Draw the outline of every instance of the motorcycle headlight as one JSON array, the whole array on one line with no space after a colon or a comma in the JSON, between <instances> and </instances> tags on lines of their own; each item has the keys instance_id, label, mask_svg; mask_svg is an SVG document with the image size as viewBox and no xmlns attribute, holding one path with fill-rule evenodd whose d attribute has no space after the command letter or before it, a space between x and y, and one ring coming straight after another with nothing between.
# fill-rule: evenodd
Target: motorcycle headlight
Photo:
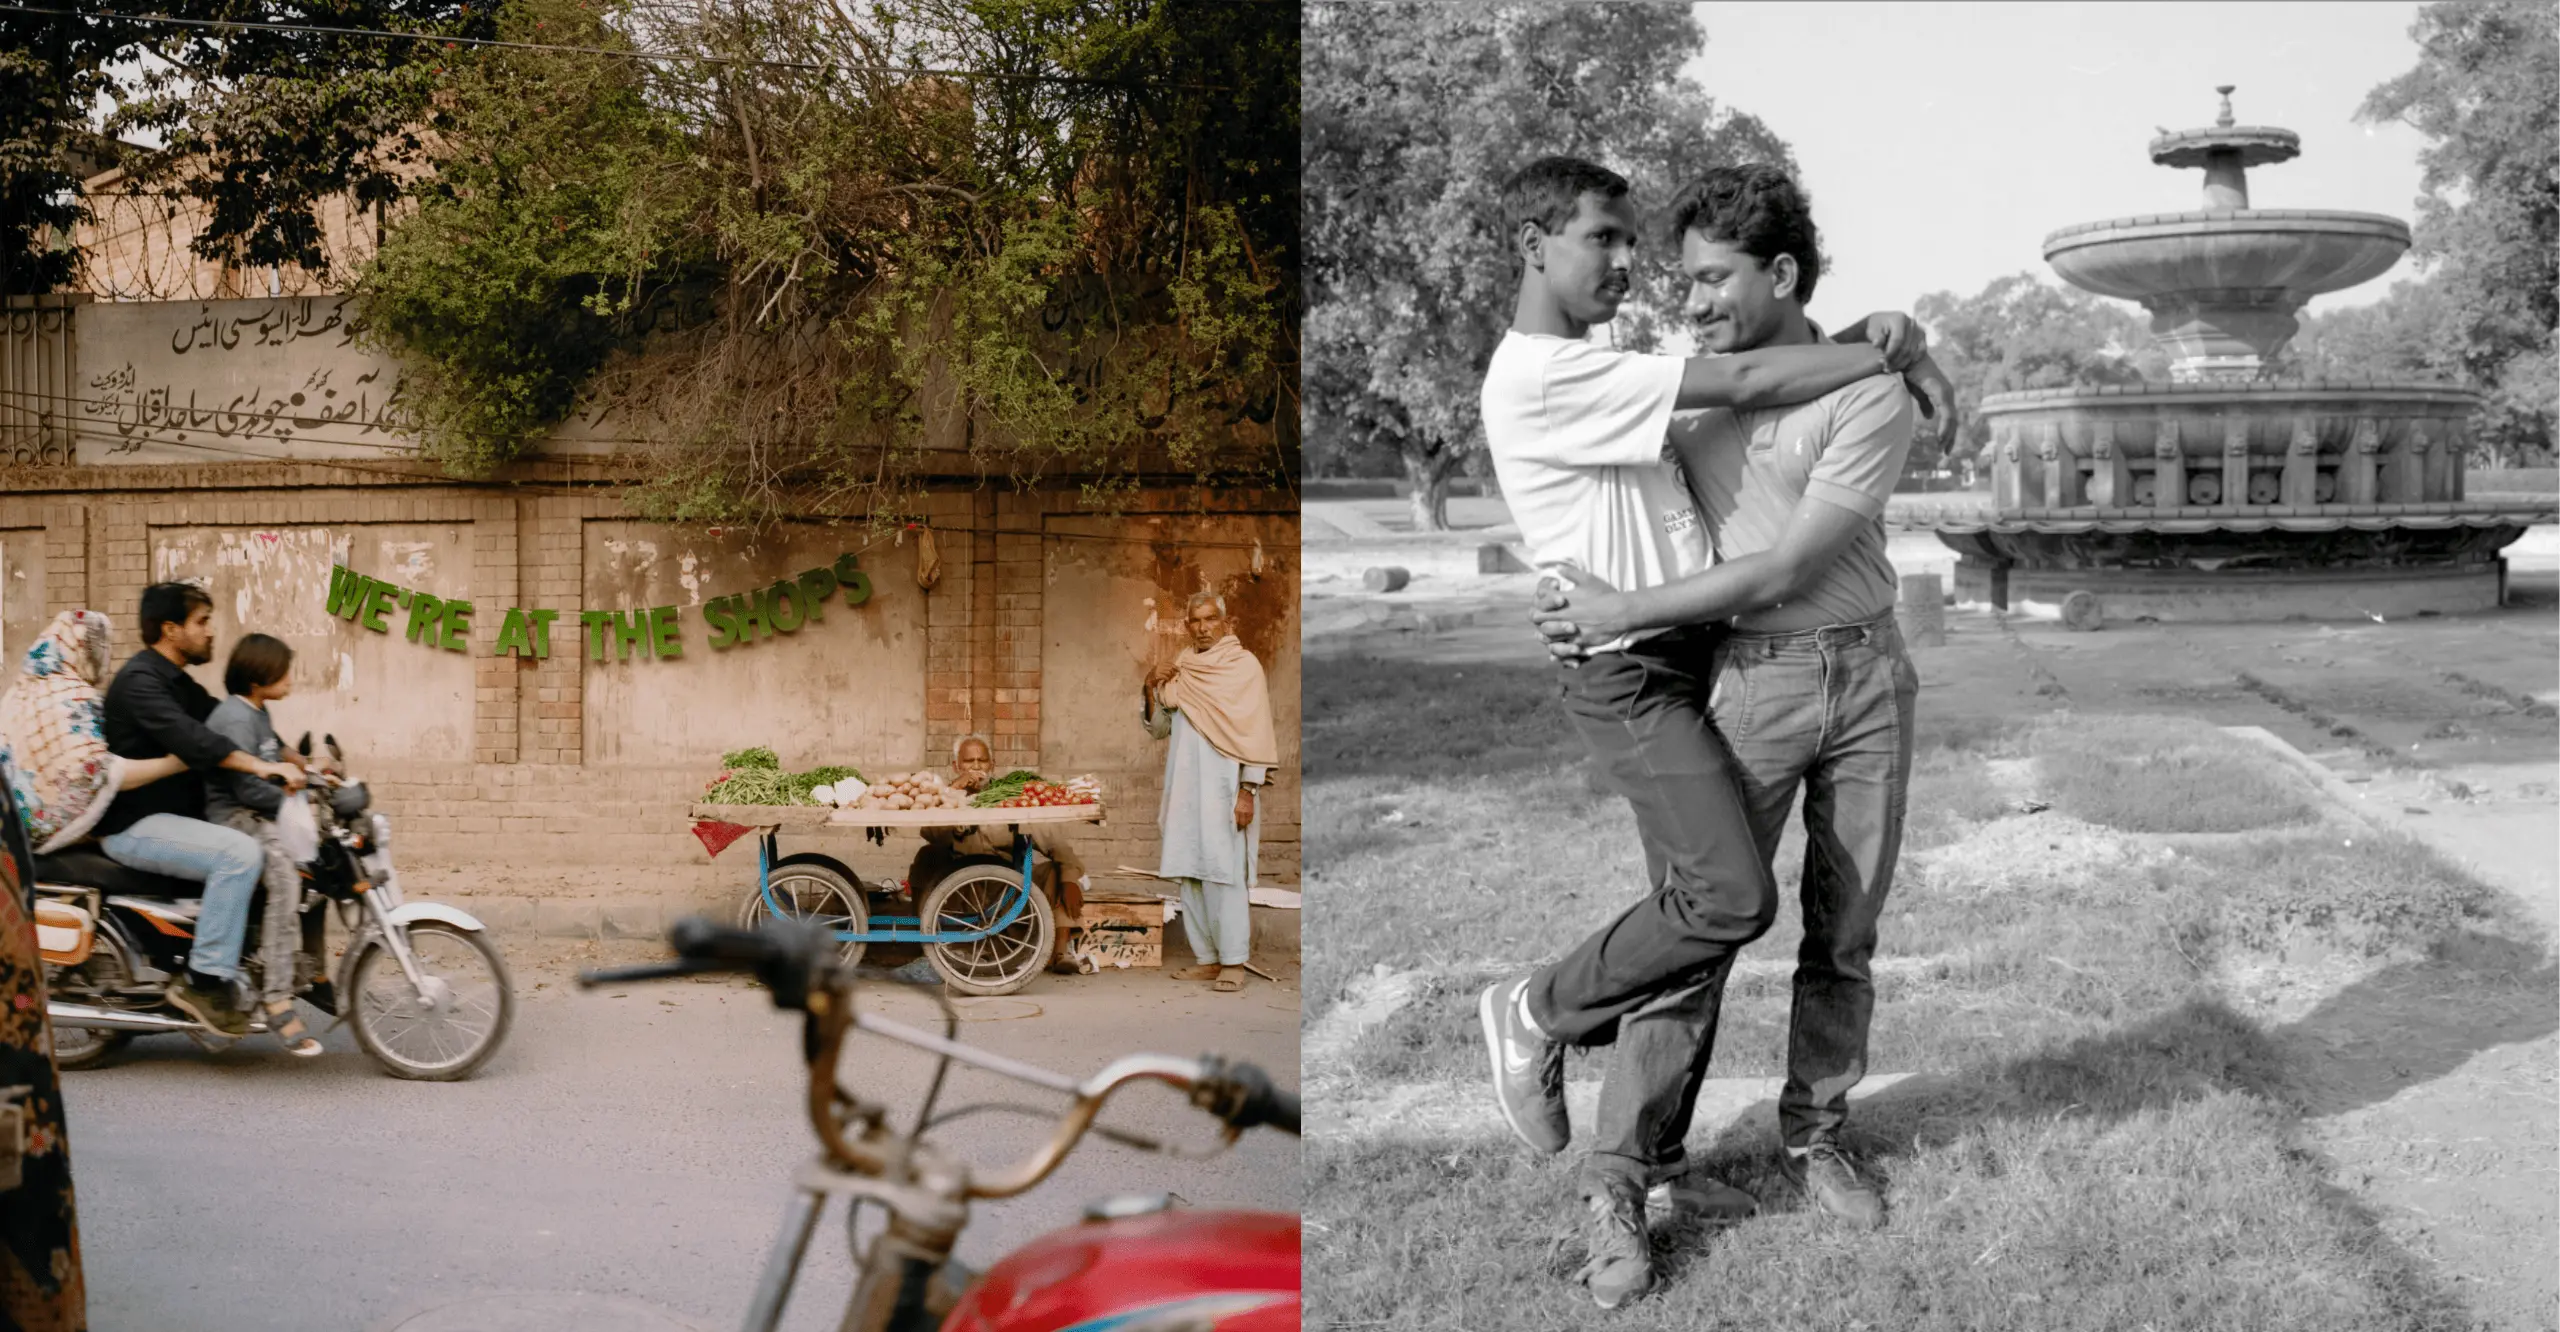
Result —
<instances>
[{"instance_id":1,"label":"motorcycle headlight","mask_svg":"<svg viewBox=\"0 0 2560 1332\"><path fill-rule=\"evenodd\" d=\"M388 820L384 814L377 812L368 816L367 825L372 846L376 850L386 849L389 843Z\"/></svg>"}]
</instances>

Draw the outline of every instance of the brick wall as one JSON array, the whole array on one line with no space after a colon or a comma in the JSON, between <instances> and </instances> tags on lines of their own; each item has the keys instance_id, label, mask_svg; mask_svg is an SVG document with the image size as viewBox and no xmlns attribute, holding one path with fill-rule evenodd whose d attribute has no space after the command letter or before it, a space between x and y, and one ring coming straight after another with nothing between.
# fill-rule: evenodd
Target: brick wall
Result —
<instances>
[{"instance_id":1,"label":"brick wall","mask_svg":"<svg viewBox=\"0 0 2560 1332\"><path fill-rule=\"evenodd\" d=\"M0 476L0 532L18 532L10 559L37 559L46 611L93 605L116 616L120 655L140 648L133 610L171 531L324 529L341 535L436 523L462 531L460 567L439 572L476 603L466 686L455 686L450 750L386 755L357 752L397 827L404 865L428 890L570 901L646 895L706 904L734 900L753 864L748 843L712 862L688 831L682 810L714 772L722 745L706 741L671 762L592 759L595 710L584 653L576 619L590 593L589 523L631 523L607 486L567 482L474 485L310 462L208 466L22 469ZM1204 585L1245 589L1258 611L1249 641L1285 690L1283 779L1265 803L1264 883L1294 887L1298 875L1295 704L1296 516L1291 496L1143 490L1119 517L1081 513L1073 494L972 485L928 492L920 517L932 528L942 574L931 591L882 583L864 633L921 632L921 695L871 697L842 661L804 644L757 644L762 669L789 691L797 671L826 693L819 714L877 719L879 733L922 737L910 753L840 753L826 735L736 735L727 747L770 742L790 761L945 765L954 740L973 731L992 737L999 768L1034 767L1058 776L1093 771L1110 791L1113 821L1082 839L1093 869L1152 864L1161 747L1137 734L1131 701L1148 642L1139 593L1162 602ZM323 718L418 703L434 691L399 670L465 669L418 645L326 623L318 646L297 642L313 673L284 708ZM537 662L492 654L501 614L507 606L556 608L553 655ZM707 653L688 651L701 708L728 707L748 655ZM910 839L874 848L853 835L810 841L868 874L903 874ZM242 590L218 610L222 652L233 638L280 610ZM911 568L913 532L894 532L884 568ZM371 699L330 693L361 674Z\"/></svg>"}]
</instances>

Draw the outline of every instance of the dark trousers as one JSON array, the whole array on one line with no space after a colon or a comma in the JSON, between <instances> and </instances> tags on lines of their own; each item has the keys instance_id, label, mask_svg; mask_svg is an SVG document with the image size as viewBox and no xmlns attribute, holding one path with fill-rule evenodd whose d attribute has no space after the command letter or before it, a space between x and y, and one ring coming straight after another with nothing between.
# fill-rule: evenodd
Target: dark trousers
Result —
<instances>
[{"instance_id":1,"label":"dark trousers","mask_svg":"<svg viewBox=\"0 0 2560 1332\"><path fill-rule=\"evenodd\" d=\"M1713 646L1710 716L1732 752L1754 843L1773 859L1789 810L1802 789L1807 840L1799 894L1805 933L1794 976L1786 1081L1778 1103L1782 1141L1796 1149L1837 1136L1846 1119L1847 1093L1864 1075L1874 992L1870 965L1901 842L1912 757L1912 719L1918 679L1889 616L1875 622L1777 636L1733 635ZM1593 1134L1590 1173L1636 1181L1671 1177L1686 1165L1682 1146L1713 1046L1726 969L1722 967L1693 984L1664 992L1622 1019Z\"/></svg>"},{"instance_id":2,"label":"dark trousers","mask_svg":"<svg viewBox=\"0 0 2560 1332\"><path fill-rule=\"evenodd\" d=\"M1735 763L1711 723L1702 673L1713 634L1685 629L1560 670L1562 702L1600 771L1633 808L1647 863L1649 893L1532 978L1529 991L1531 1015L1550 1038L1581 1047L1617 1042L1622 1018L1669 992L1721 981L1735 952L1771 926L1778 901L1768 865L1752 841L1748 811L1737 788Z\"/></svg>"}]
</instances>

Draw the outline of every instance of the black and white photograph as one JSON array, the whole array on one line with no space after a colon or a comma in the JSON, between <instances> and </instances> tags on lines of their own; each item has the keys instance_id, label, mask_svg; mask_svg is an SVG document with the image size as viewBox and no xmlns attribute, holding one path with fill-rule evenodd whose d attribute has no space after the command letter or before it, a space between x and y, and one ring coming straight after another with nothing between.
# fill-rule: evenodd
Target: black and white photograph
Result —
<instances>
[{"instance_id":1,"label":"black and white photograph","mask_svg":"<svg viewBox=\"0 0 2560 1332\"><path fill-rule=\"evenodd\" d=\"M2560 33L2550 4L1360 4L1309 4L1303 74L1308 287L1304 527L1306 1327L1329 1329L2545 1329L2560 1317L2555 818L2555 162Z\"/></svg>"}]
</instances>

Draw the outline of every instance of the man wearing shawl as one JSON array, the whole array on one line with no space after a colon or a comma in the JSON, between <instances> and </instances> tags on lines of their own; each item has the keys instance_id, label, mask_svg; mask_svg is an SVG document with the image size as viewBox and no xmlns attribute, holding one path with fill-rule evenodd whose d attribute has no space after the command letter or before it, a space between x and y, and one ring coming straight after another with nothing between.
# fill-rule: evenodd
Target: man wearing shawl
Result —
<instances>
[{"instance_id":1,"label":"man wearing shawl","mask_svg":"<svg viewBox=\"0 0 2560 1332\"><path fill-rule=\"evenodd\" d=\"M1175 973L1182 980L1214 980L1216 990L1241 990L1249 954L1249 895L1257 874L1261 792L1279 759L1268 686L1262 666L1235 638L1222 597L1199 593L1186 606L1186 624L1194 645L1148 677L1147 722L1151 735L1169 741L1159 819L1163 844L1158 875L1182 884L1181 921L1198 964Z\"/></svg>"}]
</instances>

